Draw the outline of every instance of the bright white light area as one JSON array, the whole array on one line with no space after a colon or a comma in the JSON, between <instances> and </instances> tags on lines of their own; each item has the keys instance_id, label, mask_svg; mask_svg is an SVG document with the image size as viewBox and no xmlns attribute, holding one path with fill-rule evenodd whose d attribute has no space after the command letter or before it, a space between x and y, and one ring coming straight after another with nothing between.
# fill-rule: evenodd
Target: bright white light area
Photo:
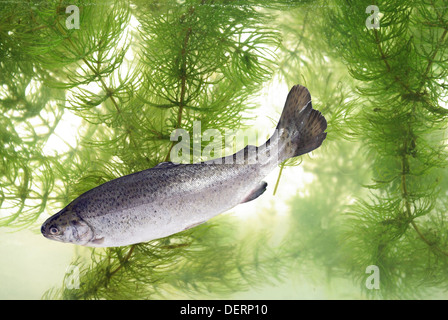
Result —
<instances>
[{"instance_id":1,"label":"bright white light area","mask_svg":"<svg viewBox=\"0 0 448 320\"><path fill-rule=\"evenodd\" d=\"M75 148L77 144L78 134L78 130L81 124L81 118L77 116L71 111L68 109L66 109L54 132L47 141L45 145L42 150L45 155L53 156L57 154L61 154L67 152L72 148Z\"/></svg>"},{"instance_id":2,"label":"bright white light area","mask_svg":"<svg viewBox=\"0 0 448 320\"><path fill-rule=\"evenodd\" d=\"M28 97L32 95L37 93L39 88L40 88L41 83L40 82L33 79L32 79L28 85L25 90L25 95Z\"/></svg>"},{"instance_id":3,"label":"bright white light area","mask_svg":"<svg viewBox=\"0 0 448 320\"><path fill-rule=\"evenodd\" d=\"M63 116L54 132L48 140L43 150L44 154L49 155L62 154L76 147L79 136L79 129L82 123L82 118L78 116L68 108L66 108ZM84 94L99 95L104 91L101 82L98 81L79 86L67 91L66 96L67 100L66 104L71 104L76 105L78 99L77 96L83 96ZM114 87L114 83L120 83L120 75L132 74L135 70L133 63L135 54L130 45L125 55L125 61L113 75L112 84L108 78L103 79L104 83L108 86ZM131 16L129 24L122 33L118 42L117 50L110 50L105 59L112 59L114 54L128 45L132 39L131 32L137 30L139 26L138 20L133 16ZM83 70L88 70L88 66L83 65L76 71L82 75Z\"/></svg>"},{"instance_id":4,"label":"bright white light area","mask_svg":"<svg viewBox=\"0 0 448 320\"><path fill-rule=\"evenodd\" d=\"M264 180L269 184L264 194L255 200L238 206L231 211L238 217L244 220L256 219L256 216L268 209L276 214L276 217L288 217L290 208L286 200L298 195L306 195L306 186L314 180L314 174L309 172L305 172L302 166L284 167L275 197L273 193L280 171L280 167L270 173ZM274 131L280 117L285 101L290 89L286 83L276 76L266 86L253 101L260 107L249 111L243 115L254 118L248 124L252 129L257 131L258 135L258 144L264 143L263 137L269 138Z\"/></svg>"},{"instance_id":5,"label":"bright white light area","mask_svg":"<svg viewBox=\"0 0 448 320\"><path fill-rule=\"evenodd\" d=\"M443 109L448 109L448 93L445 92L447 91L443 91L440 95L439 101L438 102L440 107L445 108ZM446 83L448 80L448 79L439 80L441 79L435 81L440 85L446 85Z\"/></svg>"},{"instance_id":6,"label":"bright white light area","mask_svg":"<svg viewBox=\"0 0 448 320\"><path fill-rule=\"evenodd\" d=\"M275 196L273 193L278 177L281 168L278 168L272 172L264 179L262 180L268 183L267 189L264 194L255 200L235 207L232 211L235 215L244 220L251 219L255 217L261 212L268 208L275 212L277 216L288 216L290 212L290 207L286 201L294 196L301 195L305 196L308 193L306 187L311 183L315 177L313 173L305 172L303 167L299 166L289 167L284 167Z\"/></svg>"},{"instance_id":7,"label":"bright white light area","mask_svg":"<svg viewBox=\"0 0 448 320\"><path fill-rule=\"evenodd\" d=\"M252 119L246 124L249 126L249 130L255 130L258 134L259 140L259 144L263 143L267 140L261 141L263 137L269 138L273 134L278 122L288 93L290 88L288 88L287 84L282 81L276 76L268 83L266 85L252 100L258 107L253 110L249 110L243 113L243 117L247 117Z\"/></svg>"}]
</instances>

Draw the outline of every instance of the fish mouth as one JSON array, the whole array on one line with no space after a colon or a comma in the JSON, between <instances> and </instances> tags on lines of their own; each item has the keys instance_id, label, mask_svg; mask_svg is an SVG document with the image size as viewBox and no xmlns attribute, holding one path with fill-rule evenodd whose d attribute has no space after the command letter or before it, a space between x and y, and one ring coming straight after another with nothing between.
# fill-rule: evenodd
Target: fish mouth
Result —
<instances>
[{"instance_id":1,"label":"fish mouth","mask_svg":"<svg viewBox=\"0 0 448 320\"><path fill-rule=\"evenodd\" d=\"M41 232L44 237L50 239L55 240L59 240L55 237L57 236L50 233L50 229L52 224L54 220L54 216L49 218L42 224L41 228Z\"/></svg>"},{"instance_id":2,"label":"fish mouth","mask_svg":"<svg viewBox=\"0 0 448 320\"><path fill-rule=\"evenodd\" d=\"M61 241L60 237L63 232L64 231L62 227L63 227L65 223L64 214L66 212L66 208L64 208L64 209L46 219L44 223L42 224L41 228L41 232L44 237L52 240ZM53 234L51 228L56 228L60 232L55 233L54 231Z\"/></svg>"}]
</instances>

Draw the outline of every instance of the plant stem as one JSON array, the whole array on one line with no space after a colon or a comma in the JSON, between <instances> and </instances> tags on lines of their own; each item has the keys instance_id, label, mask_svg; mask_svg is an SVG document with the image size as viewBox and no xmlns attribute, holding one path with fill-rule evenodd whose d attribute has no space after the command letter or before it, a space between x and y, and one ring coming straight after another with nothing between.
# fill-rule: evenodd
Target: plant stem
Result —
<instances>
[{"instance_id":1,"label":"plant stem","mask_svg":"<svg viewBox=\"0 0 448 320\"><path fill-rule=\"evenodd\" d=\"M121 113L121 111L119 107L117 102L113 96L109 94L112 90L106 84L101 76L98 67L98 70L93 67L85 57L82 58L82 60L87 66L94 74L99 80L102 86L106 93L108 93L108 96L111 101L119 114ZM72 47L75 51L77 55L81 55L81 54L77 49L70 37L66 37L67 40L72 46ZM64 33L65 37L67 35L63 29L63 28L59 28L60 32ZM60 24L58 20L58 26L60 27Z\"/></svg>"},{"instance_id":2,"label":"plant stem","mask_svg":"<svg viewBox=\"0 0 448 320\"><path fill-rule=\"evenodd\" d=\"M136 245L134 244L133 246L132 244L127 254L123 260L124 261L120 261L120 265L115 269L109 273L109 278L111 277L119 271L130 258L134 251Z\"/></svg>"},{"instance_id":3,"label":"plant stem","mask_svg":"<svg viewBox=\"0 0 448 320\"><path fill-rule=\"evenodd\" d=\"M184 39L183 47L181 52L182 64L181 68L182 72L181 81L181 89L179 101L179 108L177 118L177 128L180 128L182 119L183 110L186 91L186 50L192 30L190 26L187 30L186 35ZM131 245L130 249L124 260L120 262L119 266L109 274L110 277L114 275L118 271L120 270L125 263L129 260L133 253L136 245ZM174 146L174 141L170 147L165 158L165 162L169 160L171 151Z\"/></svg>"},{"instance_id":4,"label":"plant stem","mask_svg":"<svg viewBox=\"0 0 448 320\"><path fill-rule=\"evenodd\" d=\"M278 187L279 183L282 173L283 170L285 166L285 162L284 162L280 165L280 169L279 174L277 179L276 184L274 188L273 195L275 195Z\"/></svg>"},{"instance_id":5,"label":"plant stem","mask_svg":"<svg viewBox=\"0 0 448 320\"><path fill-rule=\"evenodd\" d=\"M186 77L187 79L186 70L186 50L190 36L192 31L191 27L189 27L186 32L181 53L181 59L182 63L181 68L181 88L179 100L179 107L177 117L177 129L181 127L182 116L184 107L185 96L186 92ZM176 142L173 141L168 151L164 161L169 161L171 151L174 146Z\"/></svg>"},{"instance_id":6,"label":"plant stem","mask_svg":"<svg viewBox=\"0 0 448 320\"><path fill-rule=\"evenodd\" d=\"M401 157L401 164L402 168L401 177L401 191L406 211L406 216L410 219L410 223L417 234L422 241L426 243L429 247L442 254L448 257L448 253L442 250L437 246L431 243L422 233L415 222L411 212L411 205L407 188L406 176L408 171L409 163L406 155L404 151ZM444 41L445 37L448 33L448 29L445 30L438 42L438 46L432 55L423 75L419 90L415 92L411 90L409 86L401 80L401 78L395 75L395 80L400 83L403 88L410 93L415 95L419 94L424 85L424 82L429 72L435 57L440 46L439 44ZM376 43L382 60L386 66L387 72L391 72L392 70L391 66L384 52L379 37L378 32L375 28L373 31L375 36ZM407 148L407 140L404 141L404 150L408 149Z\"/></svg>"},{"instance_id":7,"label":"plant stem","mask_svg":"<svg viewBox=\"0 0 448 320\"><path fill-rule=\"evenodd\" d=\"M410 219L410 223L415 231L418 235L421 240L426 243L429 247L442 254L448 257L448 253L444 251L437 246L430 242L423 234L420 230L415 222L411 212L411 207L407 188L406 177L407 166L409 165L407 160L407 156L403 154L401 165L402 165L401 180L401 185L402 197L404 201L406 212L407 218Z\"/></svg>"}]
</instances>

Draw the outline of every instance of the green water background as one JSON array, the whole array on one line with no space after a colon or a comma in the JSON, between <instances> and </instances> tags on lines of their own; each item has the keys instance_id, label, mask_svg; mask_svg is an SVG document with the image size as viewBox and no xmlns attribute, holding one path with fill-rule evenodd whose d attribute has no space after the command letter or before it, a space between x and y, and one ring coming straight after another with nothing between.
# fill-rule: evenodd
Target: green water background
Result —
<instances>
[{"instance_id":1,"label":"green water background","mask_svg":"<svg viewBox=\"0 0 448 320\"><path fill-rule=\"evenodd\" d=\"M256 108L246 113L251 119L244 123L261 137L266 136L274 129L288 91L292 84L303 83L310 89L314 107L322 111L329 122L328 137L321 148L301 158L300 165L283 168L276 195L272 193L280 172L280 168L267 177L268 189L259 199L237 207L208 223L237 231L229 246L253 249L272 247L275 252L267 258L270 262L257 261L260 267L243 274L251 285L230 289L225 295L220 292L197 293L191 288L168 293L162 298L177 298L318 299L447 298L447 259L433 248L437 245L445 251L447 240L446 215L447 175L444 165L429 167L439 159L446 162L446 115L442 112L446 105L446 94L433 83L446 81L446 74L435 77L443 69L443 62L427 64L425 59L420 66L416 57L434 56L434 61L446 61L448 44L443 31L448 29L441 21L447 21L447 11L431 16L441 24L428 35L422 24L414 19L407 20L405 4L377 3L384 15L381 31L386 39L389 34L388 25L406 25L406 20L415 24L410 29L423 37L413 49L410 61L406 60L406 45L412 41L392 28L391 34L401 34L404 39L375 41L375 31L365 28L367 1L357 4L349 15L348 2L332 2L332 6L340 9L348 19L330 20L322 2L299 1L301 5L288 12L285 7L270 9L277 13L278 32L282 34L286 51L280 51L274 75L253 98ZM55 212L49 206L35 224L25 230L0 228L0 299L40 299L48 289L63 287L66 272L76 258L89 259L90 249L49 241L40 234L40 223ZM407 92L391 97L388 92L396 93L400 78L408 75L418 71L427 76L432 69L436 80L428 80L425 90L434 93L432 98L441 110L437 128L430 112L409 116L408 112L414 104L420 107L428 102ZM404 168L391 145L394 141L407 138L412 140L407 149L409 172L402 173L411 181L413 208L428 245L407 221L397 219L410 199L393 200L404 194L392 174ZM366 270L372 263L380 268L379 289L369 289L366 283L370 274ZM58 132L67 139L77 134L76 127L67 130L75 118L69 111ZM378 49L378 43L392 49L389 56L366 52L371 48ZM409 126L399 126L400 122L387 123L387 119L394 119L396 109L406 115L397 119L409 121ZM345 41L360 34L359 47L349 47ZM423 1L414 3L421 17L423 9L432 5ZM376 82L367 77L370 70L378 70ZM443 3L438 1L430 13L444 8ZM267 242L250 246L250 241L260 238ZM440 148L440 154L431 153L435 144ZM318 25L324 29L309 29ZM403 71L400 66L412 66ZM382 61L392 59L389 65ZM278 265L272 262L278 257Z\"/></svg>"}]
</instances>

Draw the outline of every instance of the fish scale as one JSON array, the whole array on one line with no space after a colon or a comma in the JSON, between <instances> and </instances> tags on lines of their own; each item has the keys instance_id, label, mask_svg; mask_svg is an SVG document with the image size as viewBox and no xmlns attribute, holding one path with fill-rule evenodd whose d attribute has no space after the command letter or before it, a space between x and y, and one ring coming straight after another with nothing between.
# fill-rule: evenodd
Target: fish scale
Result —
<instances>
[{"instance_id":1,"label":"fish scale","mask_svg":"<svg viewBox=\"0 0 448 320\"><path fill-rule=\"evenodd\" d=\"M112 180L88 191L80 196L44 223L41 229L43 235L49 239L93 247L110 247L128 245L165 237L197 225L242 203L254 200L264 192L267 184L261 180L284 160L313 150L321 145L326 136L325 130L327 125L324 117L311 107L311 96L305 87L298 85L291 89L275 132L267 142L259 147L249 146L230 156L205 162L190 164L174 164L170 162L164 162L152 168Z\"/></svg>"}]
</instances>

